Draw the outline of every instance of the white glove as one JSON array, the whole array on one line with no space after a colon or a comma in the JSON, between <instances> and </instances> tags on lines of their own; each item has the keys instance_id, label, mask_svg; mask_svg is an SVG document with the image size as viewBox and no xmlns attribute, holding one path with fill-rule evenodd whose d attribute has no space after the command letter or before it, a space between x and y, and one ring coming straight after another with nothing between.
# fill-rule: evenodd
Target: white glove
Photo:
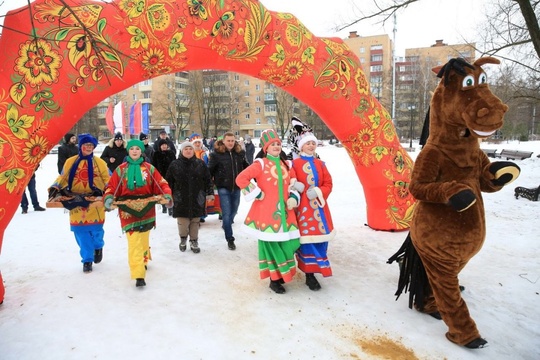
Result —
<instances>
[{"instance_id":1,"label":"white glove","mask_svg":"<svg viewBox=\"0 0 540 360\"><path fill-rule=\"evenodd\" d=\"M317 187L311 187L307 190L306 195L309 200L312 200L318 197L318 192L315 190L319 188Z\"/></svg>"},{"instance_id":2,"label":"white glove","mask_svg":"<svg viewBox=\"0 0 540 360\"><path fill-rule=\"evenodd\" d=\"M298 199L295 195L291 193L288 199L287 200L287 206L288 210L292 210L294 208L298 207L299 204Z\"/></svg>"},{"instance_id":3,"label":"white glove","mask_svg":"<svg viewBox=\"0 0 540 360\"><path fill-rule=\"evenodd\" d=\"M292 179L291 182L290 189L289 189L290 191L295 190L302 194L303 190L304 192L305 186L304 184L300 182L295 179Z\"/></svg>"},{"instance_id":4,"label":"white glove","mask_svg":"<svg viewBox=\"0 0 540 360\"><path fill-rule=\"evenodd\" d=\"M104 203L104 206L106 210L111 210L113 201L113 198L111 197L109 198L107 198Z\"/></svg>"}]
</instances>

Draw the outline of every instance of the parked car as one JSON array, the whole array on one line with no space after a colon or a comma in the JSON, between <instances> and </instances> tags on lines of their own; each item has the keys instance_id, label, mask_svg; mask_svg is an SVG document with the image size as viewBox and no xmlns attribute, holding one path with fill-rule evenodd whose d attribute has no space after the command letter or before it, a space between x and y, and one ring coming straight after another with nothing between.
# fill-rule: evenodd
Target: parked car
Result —
<instances>
[{"instance_id":1,"label":"parked car","mask_svg":"<svg viewBox=\"0 0 540 360\"><path fill-rule=\"evenodd\" d=\"M61 145L55 145L49 152L49 154L58 154L58 150L60 146Z\"/></svg>"}]
</instances>

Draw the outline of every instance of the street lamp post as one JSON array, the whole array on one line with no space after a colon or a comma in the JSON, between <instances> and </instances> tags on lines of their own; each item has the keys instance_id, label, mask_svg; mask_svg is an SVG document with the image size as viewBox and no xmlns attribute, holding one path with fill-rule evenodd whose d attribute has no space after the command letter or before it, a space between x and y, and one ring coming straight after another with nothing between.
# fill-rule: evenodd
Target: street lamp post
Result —
<instances>
[{"instance_id":1,"label":"street lamp post","mask_svg":"<svg viewBox=\"0 0 540 360\"><path fill-rule=\"evenodd\" d=\"M407 107L410 111L410 145L409 147L412 152L413 146L412 148L413 132L413 113L415 109L415 105L411 105Z\"/></svg>"}]
</instances>

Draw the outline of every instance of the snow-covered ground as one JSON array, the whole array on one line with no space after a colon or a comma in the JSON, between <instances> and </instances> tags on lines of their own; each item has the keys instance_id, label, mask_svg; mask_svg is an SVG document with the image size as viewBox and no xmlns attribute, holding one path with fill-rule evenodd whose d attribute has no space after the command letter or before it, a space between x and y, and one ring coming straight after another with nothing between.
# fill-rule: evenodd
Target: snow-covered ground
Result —
<instances>
[{"instance_id":1,"label":"snow-covered ground","mask_svg":"<svg viewBox=\"0 0 540 360\"><path fill-rule=\"evenodd\" d=\"M443 322L409 309L406 294L396 301L394 296L398 275L398 265L385 262L401 245L407 233L376 232L365 225L365 203L362 189L345 149L329 145L317 149L333 176L334 190L329 201L338 235L328 248L334 276L320 280L323 289L313 293L304 284L304 275L298 274L294 282L286 285L287 293L279 296L268 289L268 281L259 279L257 260L257 240L243 234L241 225L250 205L242 200L234 228L238 249L228 251L218 216L210 216L200 229L201 254L179 253L177 229L175 220L159 212L157 229L151 232L152 256L145 288L136 288L129 276L125 236L121 232L117 212L107 213L104 259L91 274L84 274L73 235L69 229L68 214L59 208L22 215L19 210L6 230L0 263L6 289L5 302L0 307L0 360L44 359L396 359L540 359L540 234L538 228L540 203L512 197L515 186L536 187L540 184L540 142L482 144L484 148L503 148L535 151L533 158L517 162L522 170L520 178L498 193L484 195L487 223L487 237L484 247L462 272L460 282L467 287L463 295L483 337L490 341L487 349L469 350L450 343L444 336L447 329ZM56 176L56 155L47 155L36 174L41 205L45 204L47 188Z\"/></svg>"}]
</instances>

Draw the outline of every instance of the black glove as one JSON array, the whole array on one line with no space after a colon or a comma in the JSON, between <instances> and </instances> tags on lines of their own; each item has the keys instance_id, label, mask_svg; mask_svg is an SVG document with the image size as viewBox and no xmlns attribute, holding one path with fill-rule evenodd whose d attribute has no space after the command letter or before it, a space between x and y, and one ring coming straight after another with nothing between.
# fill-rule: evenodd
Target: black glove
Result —
<instances>
[{"instance_id":1,"label":"black glove","mask_svg":"<svg viewBox=\"0 0 540 360\"><path fill-rule=\"evenodd\" d=\"M493 184L497 186L503 186L508 184L516 179L520 175L520 170L519 166L512 162L506 161L499 161L497 162L493 162L489 167L489 172L493 174L496 177L492 181Z\"/></svg>"},{"instance_id":2,"label":"black glove","mask_svg":"<svg viewBox=\"0 0 540 360\"><path fill-rule=\"evenodd\" d=\"M449 201L449 205L457 212L461 212L467 209L471 206L476 202L476 196L472 191L467 189L468 190L463 190L454 195L450 197Z\"/></svg>"},{"instance_id":3,"label":"black glove","mask_svg":"<svg viewBox=\"0 0 540 360\"><path fill-rule=\"evenodd\" d=\"M54 198L58 195L59 195L60 191L61 190L56 187L50 187L48 191L49 199L53 199Z\"/></svg>"}]
</instances>

